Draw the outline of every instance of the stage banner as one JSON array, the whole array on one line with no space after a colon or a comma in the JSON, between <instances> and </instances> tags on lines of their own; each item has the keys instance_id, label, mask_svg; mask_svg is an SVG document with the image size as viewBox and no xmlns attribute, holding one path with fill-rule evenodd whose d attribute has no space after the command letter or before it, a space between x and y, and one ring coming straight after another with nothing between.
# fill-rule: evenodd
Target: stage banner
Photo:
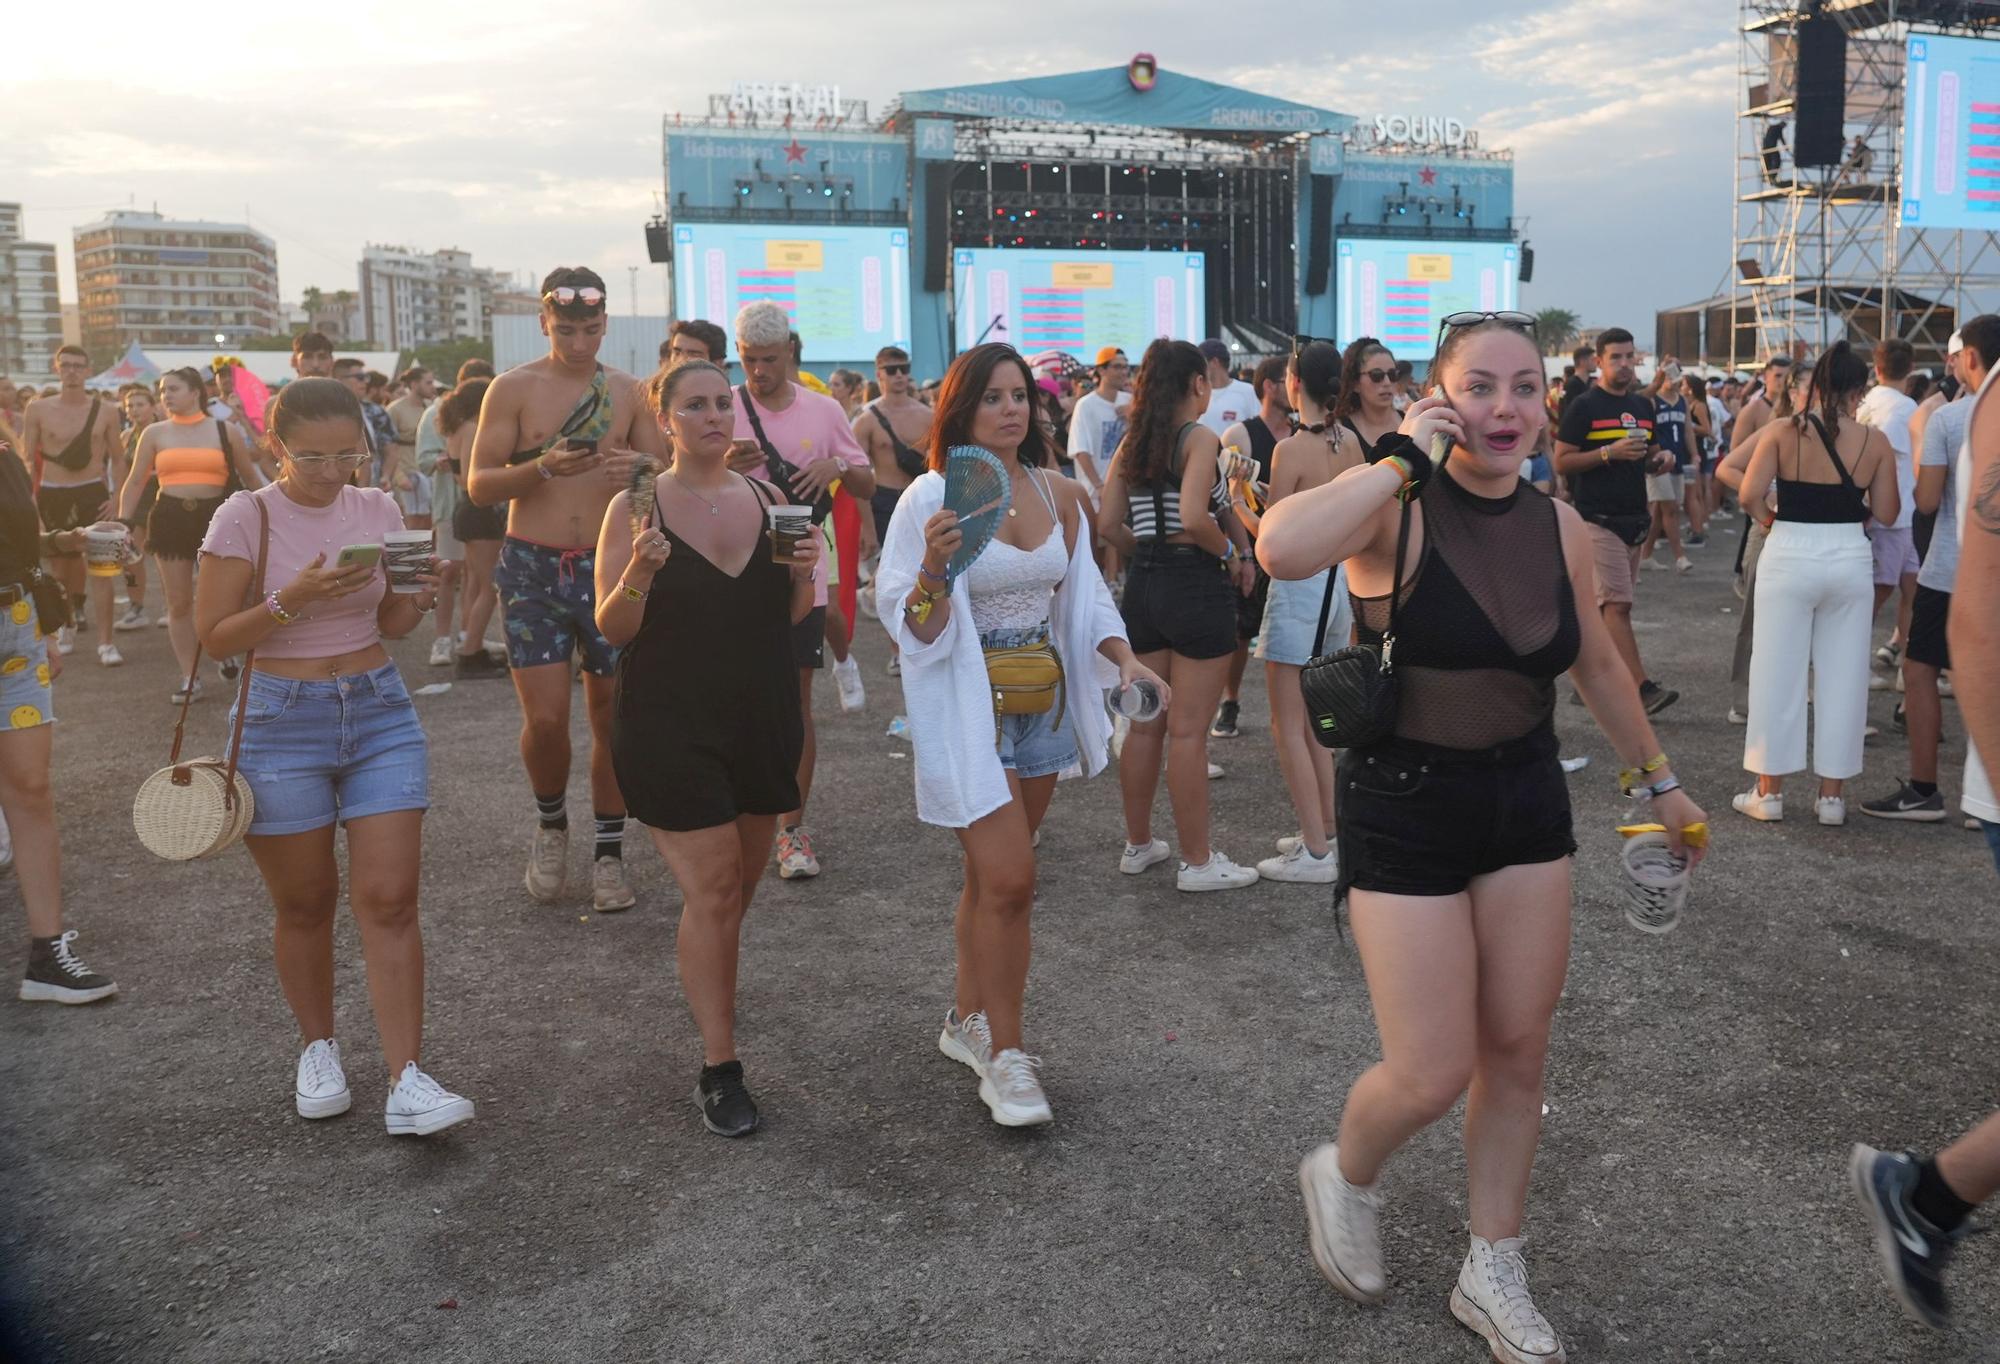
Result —
<instances>
[{"instance_id":1,"label":"stage banner","mask_svg":"<svg viewBox=\"0 0 2000 1364\"><path fill-rule=\"evenodd\" d=\"M1149 89L1136 88L1126 66L1063 75L905 93L902 97L903 110L914 115L929 114L1243 133L1337 132L1354 125L1352 116L1238 89L1162 69Z\"/></svg>"}]
</instances>

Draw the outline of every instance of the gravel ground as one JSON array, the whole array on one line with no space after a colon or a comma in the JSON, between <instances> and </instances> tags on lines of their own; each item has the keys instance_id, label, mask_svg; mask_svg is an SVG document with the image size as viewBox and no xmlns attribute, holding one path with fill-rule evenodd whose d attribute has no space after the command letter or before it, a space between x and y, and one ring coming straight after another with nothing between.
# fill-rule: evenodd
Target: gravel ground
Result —
<instances>
[{"instance_id":1,"label":"gravel ground","mask_svg":"<svg viewBox=\"0 0 2000 1364\"><path fill-rule=\"evenodd\" d=\"M1444 1309L1465 1236L1457 1115L1414 1139L1384 1176L1390 1303L1362 1311L1332 1293L1307 1256L1294 1166L1335 1124L1345 1087L1376 1054L1362 973L1321 888L1264 885L1225 895L1177 896L1167 869L1121 878L1115 781L1063 786L1044 835L1029 1023L1058 1121L1035 1132L994 1128L967 1073L934 1050L950 987L956 843L914 819L907 746L883 734L901 699L876 628L859 644L870 688L866 712L842 717L823 679L820 772L811 819L826 873L814 883L765 882L746 930L739 1036L765 1128L734 1144L704 1134L689 1099L700 1052L673 974L676 893L655 853L634 838L638 909L613 918L528 902L519 883L532 809L515 754L517 712L505 682L464 684L418 701L434 750L425 878L431 1070L479 1103L477 1120L433 1141L389 1141L375 1116L386 1090L351 922L340 926L340 1018L357 1105L344 1119L307 1124L290 1109L293 1032L271 969L267 905L246 855L176 866L149 859L129 832L130 793L168 748L171 662L163 632L121 636L131 664L107 673L81 650L58 686L57 772L72 926L123 993L93 1009L0 1004L0 1307L19 1357L38 1360L1019 1360L1478 1361L1484 1352ZM1615 906L1614 758L1578 708L1560 708L1566 751L1593 759L1573 780L1580 842L1573 958L1550 1061L1547 1126L1529 1210L1533 1284L1576 1360L1950 1361L1999 1359L1993 1242L1969 1242L1955 1271L1962 1327L1942 1336L1906 1324L1883 1287L1843 1173L1849 1142L1934 1147L1996 1102L1995 871L1979 838L1950 825L1755 826L1727 810L1740 778L1741 731L1726 724L1732 539L1718 535L1690 578L1644 577L1640 637L1654 673L1685 696L1661 721L1663 740L1718 832L1680 931L1655 939L1632 932ZM1240 739L1212 746L1229 773L1213 787L1219 847L1247 862L1292 828L1266 735L1262 677L1252 674ZM1862 798L1905 771L1880 693ZM1964 730L1948 702L1947 793L1956 797ZM195 731L215 749L225 712L212 683ZM413 687L435 679L420 640L397 649ZM20 944L18 895L6 877L0 907Z\"/></svg>"}]
</instances>

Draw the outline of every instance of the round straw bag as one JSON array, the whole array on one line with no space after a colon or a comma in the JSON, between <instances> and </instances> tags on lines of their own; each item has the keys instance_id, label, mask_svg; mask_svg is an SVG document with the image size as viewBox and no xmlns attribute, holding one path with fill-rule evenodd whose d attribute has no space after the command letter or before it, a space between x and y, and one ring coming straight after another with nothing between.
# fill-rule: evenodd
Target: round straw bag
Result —
<instances>
[{"instance_id":1,"label":"round straw bag","mask_svg":"<svg viewBox=\"0 0 2000 1364\"><path fill-rule=\"evenodd\" d=\"M254 818L255 802L249 783L237 770L255 651L245 656L227 759L204 757L181 760L185 726L202 657L198 644L176 726L168 765L149 776L140 787L133 805L133 824L140 842L151 852L165 860L184 861L213 857L242 839ZM260 541L251 601L262 597L269 538L268 514L261 499L252 494L260 519Z\"/></svg>"},{"instance_id":2,"label":"round straw bag","mask_svg":"<svg viewBox=\"0 0 2000 1364\"><path fill-rule=\"evenodd\" d=\"M1621 855L1624 872L1625 914L1632 926L1649 934L1663 934L1675 929L1688 896L1690 870L1686 856L1676 856L1670 851L1665 831L1635 833L1625 838Z\"/></svg>"}]
</instances>

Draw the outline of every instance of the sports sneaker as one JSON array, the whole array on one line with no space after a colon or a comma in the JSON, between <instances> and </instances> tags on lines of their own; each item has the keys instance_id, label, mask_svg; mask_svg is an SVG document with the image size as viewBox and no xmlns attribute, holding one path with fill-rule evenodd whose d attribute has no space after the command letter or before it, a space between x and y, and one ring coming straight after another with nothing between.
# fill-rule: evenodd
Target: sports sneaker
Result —
<instances>
[{"instance_id":1,"label":"sports sneaker","mask_svg":"<svg viewBox=\"0 0 2000 1364\"><path fill-rule=\"evenodd\" d=\"M631 908L636 902L635 894L630 887L623 858L606 855L595 859L593 868L592 887L593 910L600 913L618 912Z\"/></svg>"},{"instance_id":2,"label":"sports sneaker","mask_svg":"<svg viewBox=\"0 0 2000 1364\"><path fill-rule=\"evenodd\" d=\"M115 667L122 666L125 661L115 644L102 644L96 647L97 656L101 665L105 667Z\"/></svg>"},{"instance_id":3,"label":"sports sneaker","mask_svg":"<svg viewBox=\"0 0 2000 1364\"><path fill-rule=\"evenodd\" d=\"M1967 1234L1967 1225L1943 1233L1916 1211L1911 1202L1918 1178L1918 1163L1911 1154L1881 1152L1863 1143L1852 1147L1849 1169L1851 1183L1873 1230L1878 1255L1891 1288L1911 1318L1937 1329L1949 1324L1949 1308L1943 1282L1943 1273L1958 1242Z\"/></svg>"},{"instance_id":4,"label":"sports sneaker","mask_svg":"<svg viewBox=\"0 0 2000 1364\"><path fill-rule=\"evenodd\" d=\"M57 648L59 653L66 656L72 654L74 650L76 632L74 626L62 626L57 633Z\"/></svg>"},{"instance_id":5,"label":"sports sneaker","mask_svg":"<svg viewBox=\"0 0 2000 1364\"><path fill-rule=\"evenodd\" d=\"M509 670L503 660L496 660L482 648L468 653L454 653L451 659L454 680L473 680L509 677Z\"/></svg>"},{"instance_id":6,"label":"sports sneaker","mask_svg":"<svg viewBox=\"0 0 2000 1364\"><path fill-rule=\"evenodd\" d=\"M1119 870L1126 875L1137 875L1156 865L1169 859L1172 855L1168 845L1162 840L1154 839L1143 848L1126 842L1119 863Z\"/></svg>"},{"instance_id":7,"label":"sports sneaker","mask_svg":"<svg viewBox=\"0 0 2000 1364\"><path fill-rule=\"evenodd\" d=\"M351 1106L351 1094L341 1065L338 1043L333 1038L315 1040L304 1049L297 1064L295 1088L295 1107L300 1116L309 1119L322 1119L347 1112Z\"/></svg>"},{"instance_id":8,"label":"sports sneaker","mask_svg":"<svg viewBox=\"0 0 2000 1364\"><path fill-rule=\"evenodd\" d=\"M899 653L893 652L887 662L885 669L886 674L893 677L897 677L901 675L902 668Z\"/></svg>"},{"instance_id":9,"label":"sports sneaker","mask_svg":"<svg viewBox=\"0 0 2000 1364\"><path fill-rule=\"evenodd\" d=\"M441 667L452 666L453 656L456 651L453 638L448 634L434 638L428 657L428 666Z\"/></svg>"},{"instance_id":10,"label":"sports sneaker","mask_svg":"<svg viewBox=\"0 0 2000 1364\"><path fill-rule=\"evenodd\" d=\"M1666 571L1667 565L1652 555L1648 555L1641 562L1642 568L1652 571Z\"/></svg>"},{"instance_id":11,"label":"sports sneaker","mask_svg":"<svg viewBox=\"0 0 2000 1364\"><path fill-rule=\"evenodd\" d=\"M1892 710L1891 721L1892 727L1899 733L1907 733L1907 717L1904 704L1900 699Z\"/></svg>"},{"instance_id":12,"label":"sports sneaker","mask_svg":"<svg viewBox=\"0 0 2000 1364\"><path fill-rule=\"evenodd\" d=\"M474 1118L474 1108L472 1101L445 1089L413 1063L408 1062L385 1104L386 1129L390 1135L428 1136Z\"/></svg>"},{"instance_id":13,"label":"sports sneaker","mask_svg":"<svg viewBox=\"0 0 2000 1364\"><path fill-rule=\"evenodd\" d=\"M1677 572L1684 574L1695 568L1693 562L1684 555L1676 559L1674 566Z\"/></svg>"},{"instance_id":14,"label":"sports sneaker","mask_svg":"<svg viewBox=\"0 0 2000 1364\"><path fill-rule=\"evenodd\" d=\"M744 1083L742 1064L737 1059L702 1068L693 1097L707 1131L730 1138L745 1136L755 1130L759 1123L758 1110Z\"/></svg>"},{"instance_id":15,"label":"sports sneaker","mask_svg":"<svg viewBox=\"0 0 2000 1364\"><path fill-rule=\"evenodd\" d=\"M1680 694L1676 690L1664 688L1648 678L1640 687L1640 696L1646 712L1649 716L1656 715L1676 702Z\"/></svg>"},{"instance_id":16,"label":"sports sneaker","mask_svg":"<svg viewBox=\"0 0 2000 1364\"><path fill-rule=\"evenodd\" d=\"M1495 1359L1507 1364L1563 1364L1567 1356L1555 1331L1533 1303L1527 1284L1522 1237L1511 1237L1490 1243L1475 1235L1449 1299L1452 1316L1487 1341Z\"/></svg>"},{"instance_id":17,"label":"sports sneaker","mask_svg":"<svg viewBox=\"0 0 2000 1364\"><path fill-rule=\"evenodd\" d=\"M71 929L55 937L30 939L29 959L18 994L19 999L28 1002L54 1002L69 1005L87 1004L116 995L118 987L112 980L89 969L71 947L78 931Z\"/></svg>"},{"instance_id":18,"label":"sports sneaker","mask_svg":"<svg viewBox=\"0 0 2000 1364\"><path fill-rule=\"evenodd\" d=\"M1820 796L1815 798L1815 810L1818 824L1832 828L1844 826L1846 819L1846 806L1843 796Z\"/></svg>"},{"instance_id":19,"label":"sports sneaker","mask_svg":"<svg viewBox=\"0 0 2000 1364\"><path fill-rule=\"evenodd\" d=\"M178 684L170 695L170 703L178 705L190 700L190 689L186 680ZM191 692L191 700L198 701L202 698L203 690L201 681L197 678L193 682Z\"/></svg>"},{"instance_id":20,"label":"sports sneaker","mask_svg":"<svg viewBox=\"0 0 2000 1364\"><path fill-rule=\"evenodd\" d=\"M114 622L114 630L122 632L145 628L150 623L143 609L135 604Z\"/></svg>"},{"instance_id":21,"label":"sports sneaker","mask_svg":"<svg viewBox=\"0 0 2000 1364\"><path fill-rule=\"evenodd\" d=\"M1941 790L1934 789L1929 797L1920 795L1907 780L1891 794L1882 798L1863 802L1860 807L1863 813L1877 818L1921 822L1941 822L1947 817Z\"/></svg>"},{"instance_id":22,"label":"sports sneaker","mask_svg":"<svg viewBox=\"0 0 2000 1364\"><path fill-rule=\"evenodd\" d=\"M1237 701L1225 699L1220 703L1217 714L1209 730L1209 737L1223 739L1239 737L1239 727L1240 705Z\"/></svg>"},{"instance_id":23,"label":"sports sneaker","mask_svg":"<svg viewBox=\"0 0 2000 1364\"><path fill-rule=\"evenodd\" d=\"M3 813L0 813L0 871L4 871L12 867L14 860L14 854L10 830Z\"/></svg>"},{"instance_id":24,"label":"sports sneaker","mask_svg":"<svg viewBox=\"0 0 2000 1364\"><path fill-rule=\"evenodd\" d=\"M1937 690L1941 698L1955 698L1955 691L1950 673L1940 673L1937 680Z\"/></svg>"},{"instance_id":25,"label":"sports sneaker","mask_svg":"<svg viewBox=\"0 0 2000 1364\"><path fill-rule=\"evenodd\" d=\"M991 1036L987 1018L983 1011L975 1011L961 1021L955 1007L948 1012L938 1040L938 1048L944 1055L967 1066L982 1077L985 1073L991 1053Z\"/></svg>"},{"instance_id":26,"label":"sports sneaker","mask_svg":"<svg viewBox=\"0 0 2000 1364\"><path fill-rule=\"evenodd\" d=\"M1886 673L1877 672L1870 675L1868 689L1872 692L1888 691L1893 689L1894 682L1891 676Z\"/></svg>"},{"instance_id":27,"label":"sports sneaker","mask_svg":"<svg viewBox=\"0 0 2000 1364\"><path fill-rule=\"evenodd\" d=\"M1339 1172L1336 1145L1328 1142L1313 1150L1299 1165L1299 1181L1307 1215L1311 1253L1323 1276L1343 1295L1361 1304L1372 1305L1381 1303L1387 1288L1378 1228L1380 1200L1374 1186L1351 1185Z\"/></svg>"},{"instance_id":28,"label":"sports sneaker","mask_svg":"<svg viewBox=\"0 0 2000 1364\"><path fill-rule=\"evenodd\" d=\"M1260 877L1273 881L1299 883L1330 884L1336 880L1338 865L1337 852L1331 845L1323 856L1315 856L1301 842L1285 855L1259 861L1256 870Z\"/></svg>"},{"instance_id":29,"label":"sports sneaker","mask_svg":"<svg viewBox=\"0 0 2000 1364\"><path fill-rule=\"evenodd\" d=\"M851 655L845 660L835 662L831 670L838 689L840 706L843 712L852 713L861 710L865 706L866 696L858 661Z\"/></svg>"},{"instance_id":30,"label":"sports sneaker","mask_svg":"<svg viewBox=\"0 0 2000 1364\"><path fill-rule=\"evenodd\" d=\"M1303 845L1302 831L1295 831L1294 834L1277 838L1274 842L1275 850L1282 855L1288 855L1297 847Z\"/></svg>"},{"instance_id":31,"label":"sports sneaker","mask_svg":"<svg viewBox=\"0 0 2000 1364\"><path fill-rule=\"evenodd\" d=\"M241 658L233 656L216 659L216 666L218 674L225 683L234 683L240 678L242 670Z\"/></svg>"},{"instance_id":32,"label":"sports sneaker","mask_svg":"<svg viewBox=\"0 0 2000 1364\"><path fill-rule=\"evenodd\" d=\"M1881 732L1879 727L1872 724L1864 724L1863 733L1864 741L1878 737Z\"/></svg>"},{"instance_id":33,"label":"sports sneaker","mask_svg":"<svg viewBox=\"0 0 2000 1364\"><path fill-rule=\"evenodd\" d=\"M1706 533L1697 533L1691 532L1684 538L1684 544L1688 547L1694 548L1705 547L1707 543Z\"/></svg>"},{"instance_id":34,"label":"sports sneaker","mask_svg":"<svg viewBox=\"0 0 2000 1364\"><path fill-rule=\"evenodd\" d=\"M821 869L815 855L809 836L802 826L793 826L780 832L777 841L778 873L783 880L806 879L818 876Z\"/></svg>"},{"instance_id":35,"label":"sports sneaker","mask_svg":"<svg viewBox=\"0 0 2000 1364\"><path fill-rule=\"evenodd\" d=\"M1978 818L1968 815L1963 818L1963 827L1966 831L1975 832L1983 832L1984 827ZM0 863L0 868L4 868L7 862L11 862L11 847L7 855L6 861Z\"/></svg>"},{"instance_id":36,"label":"sports sneaker","mask_svg":"<svg viewBox=\"0 0 2000 1364\"><path fill-rule=\"evenodd\" d=\"M1876 650L1873 657L1875 666L1884 670L1894 670L1899 666L1902 655L1902 648L1894 643L1886 643Z\"/></svg>"},{"instance_id":37,"label":"sports sneaker","mask_svg":"<svg viewBox=\"0 0 2000 1364\"><path fill-rule=\"evenodd\" d=\"M164 612L152 623L158 628L164 629L169 627L171 622L170 613Z\"/></svg>"},{"instance_id":38,"label":"sports sneaker","mask_svg":"<svg viewBox=\"0 0 2000 1364\"><path fill-rule=\"evenodd\" d=\"M1036 1074L1041 1058L1028 1056L1018 1049L1010 1048L991 1058L982 1074L979 1093L996 1123L1004 1126L1017 1127L1044 1124L1052 1121L1052 1112Z\"/></svg>"},{"instance_id":39,"label":"sports sneaker","mask_svg":"<svg viewBox=\"0 0 2000 1364\"><path fill-rule=\"evenodd\" d=\"M1732 796L1732 808L1752 819L1767 822L1778 822L1783 820L1783 792L1763 794L1754 789Z\"/></svg>"},{"instance_id":40,"label":"sports sneaker","mask_svg":"<svg viewBox=\"0 0 2000 1364\"><path fill-rule=\"evenodd\" d=\"M1727 722L1733 725L1747 725L1747 714L1744 710L1732 705L1727 713Z\"/></svg>"},{"instance_id":41,"label":"sports sneaker","mask_svg":"<svg viewBox=\"0 0 2000 1364\"><path fill-rule=\"evenodd\" d=\"M1223 778L1226 774L1225 769L1211 760L1207 765L1206 775L1208 780L1217 780Z\"/></svg>"},{"instance_id":42,"label":"sports sneaker","mask_svg":"<svg viewBox=\"0 0 2000 1364\"><path fill-rule=\"evenodd\" d=\"M1198 867L1192 866L1185 862L1180 863L1176 883L1178 890L1191 893L1239 888L1255 883L1259 878L1257 869L1238 866L1220 852L1212 850L1210 860Z\"/></svg>"},{"instance_id":43,"label":"sports sneaker","mask_svg":"<svg viewBox=\"0 0 2000 1364\"><path fill-rule=\"evenodd\" d=\"M532 837L530 857L524 879L527 891L535 899L545 903L554 901L562 895L566 884L569 831L568 827L551 827L537 822Z\"/></svg>"}]
</instances>

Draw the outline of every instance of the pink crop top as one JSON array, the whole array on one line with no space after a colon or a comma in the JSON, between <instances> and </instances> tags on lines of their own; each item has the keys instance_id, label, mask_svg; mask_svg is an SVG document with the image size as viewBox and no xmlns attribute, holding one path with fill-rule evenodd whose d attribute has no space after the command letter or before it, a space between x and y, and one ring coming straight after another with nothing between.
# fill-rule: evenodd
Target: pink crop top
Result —
<instances>
[{"instance_id":1,"label":"pink crop top","mask_svg":"<svg viewBox=\"0 0 2000 1364\"><path fill-rule=\"evenodd\" d=\"M335 504L319 509L298 504L275 485L253 492L235 492L215 511L202 546L204 554L242 559L256 565L260 522L252 499L262 500L270 516L270 542L265 578L266 593L288 586L319 553L332 565L345 545L382 543L385 532L403 530L403 515L387 492L344 485ZM270 658L327 658L364 649L378 641L377 611L386 591L386 580L379 565L370 587L337 600L309 603L295 623L279 627L258 646L257 653Z\"/></svg>"}]
</instances>

